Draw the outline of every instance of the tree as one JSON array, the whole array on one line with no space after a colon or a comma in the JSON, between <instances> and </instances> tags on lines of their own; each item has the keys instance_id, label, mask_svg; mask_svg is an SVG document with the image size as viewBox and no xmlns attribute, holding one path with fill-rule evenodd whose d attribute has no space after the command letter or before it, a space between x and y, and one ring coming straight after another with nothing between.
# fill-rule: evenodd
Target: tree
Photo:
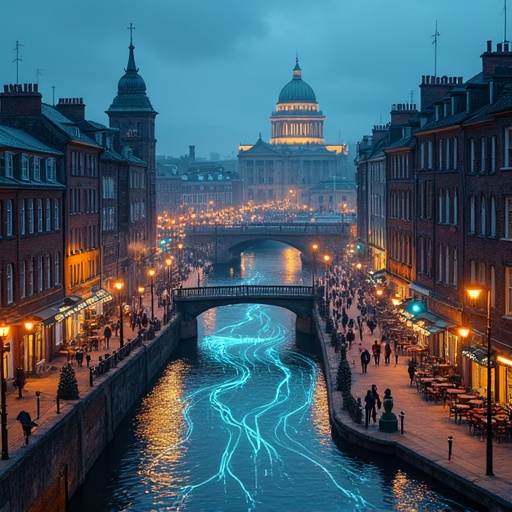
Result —
<instances>
[{"instance_id":1,"label":"tree","mask_svg":"<svg viewBox=\"0 0 512 512\"><path fill-rule=\"evenodd\" d=\"M71 365L67 365L61 369L58 387L57 395L59 399L70 400L79 400L78 384L74 369Z\"/></svg>"}]
</instances>

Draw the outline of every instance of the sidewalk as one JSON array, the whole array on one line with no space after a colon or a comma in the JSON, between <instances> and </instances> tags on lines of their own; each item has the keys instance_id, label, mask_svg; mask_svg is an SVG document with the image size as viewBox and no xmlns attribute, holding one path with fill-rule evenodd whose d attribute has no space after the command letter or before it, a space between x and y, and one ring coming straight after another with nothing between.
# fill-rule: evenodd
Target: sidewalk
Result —
<instances>
[{"instance_id":1,"label":"sidewalk","mask_svg":"<svg viewBox=\"0 0 512 512\"><path fill-rule=\"evenodd\" d=\"M384 433L379 431L378 420L376 424L371 423L368 429L353 422L346 412L342 410L341 392L334 391L332 402L337 420L376 441L387 441L400 444L412 452L458 475L462 478L501 498L509 506L503 510L512 510L512 442L505 440L499 443L493 440L494 476L486 476L486 440L470 433L466 419L459 424L449 419L449 406L444 407L442 402L426 401L417 391L416 387L409 387L408 357L400 356L396 367L393 353L389 366L384 363L383 352L378 366L374 364L373 357L366 373L362 373L359 350L359 333L356 333L356 339L347 353L347 358L352 370L352 394L363 401L368 389L375 383L382 400L386 388L390 388L394 403L393 413L399 417L400 411L404 411L404 435L400 435L400 421L398 433ZM327 357L326 366L331 370L325 378L330 379L331 390L336 390L336 379L340 356L330 344L330 335L323 335L323 341ZM380 340L381 333L378 327L371 336L367 328L363 334L362 346L371 351L371 346L376 339ZM448 436L453 436L453 448L451 460L448 460ZM349 315L355 313L353 308Z\"/></svg>"}]
</instances>

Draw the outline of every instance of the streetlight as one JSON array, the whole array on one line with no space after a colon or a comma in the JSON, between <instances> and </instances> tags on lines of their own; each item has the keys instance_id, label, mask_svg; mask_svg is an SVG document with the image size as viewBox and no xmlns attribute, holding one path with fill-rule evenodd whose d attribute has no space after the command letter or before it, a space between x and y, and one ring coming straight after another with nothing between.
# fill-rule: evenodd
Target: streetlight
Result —
<instances>
[{"instance_id":1,"label":"streetlight","mask_svg":"<svg viewBox=\"0 0 512 512\"><path fill-rule=\"evenodd\" d=\"M35 323L32 319L28 319L24 322L24 326L28 334L27 346L32 340L32 364L31 363L33 373L36 374L36 356L35 337L30 340L30 336L32 333ZM20 386L19 391L21 393L21 388ZM21 394L20 395L21 398Z\"/></svg>"},{"instance_id":2,"label":"streetlight","mask_svg":"<svg viewBox=\"0 0 512 512\"><path fill-rule=\"evenodd\" d=\"M9 460L8 449L7 419L6 400L6 383L4 369L4 341L8 334L10 329L3 321L0 325L0 373L1 395L2 404L1 407L1 447L2 451L1 456L1 460Z\"/></svg>"},{"instance_id":3,"label":"streetlight","mask_svg":"<svg viewBox=\"0 0 512 512\"><path fill-rule=\"evenodd\" d=\"M318 243L317 245L316 243L312 245L313 259L313 266L312 279L313 293L315 288L316 274L316 260L318 248Z\"/></svg>"},{"instance_id":4,"label":"streetlight","mask_svg":"<svg viewBox=\"0 0 512 512\"><path fill-rule=\"evenodd\" d=\"M143 307L143 298L145 290L145 288L144 286L140 286L138 287L139 299L139 312L141 312Z\"/></svg>"},{"instance_id":5,"label":"streetlight","mask_svg":"<svg viewBox=\"0 0 512 512\"><path fill-rule=\"evenodd\" d=\"M487 408L486 449L486 476L493 476L493 450L492 439L493 435L492 428L492 383L491 372L492 368L491 359L491 292L489 288L487 291L486 306L486 324L487 346ZM482 291L481 289L478 289L467 289L468 295L472 301L472 307L475 307L476 302Z\"/></svg>"},{"instance_id":6,"label":"streetlight","mask_svg":"<svg viewBox=\"0 0 512 512\"><path fill-rule=\"evenodd\" d=\"M119 280L114 283L114 286L118 292L119 309L120 321L120 348L122 348L124 344L123 316L122 297L122 291L124 287L124 282L121 280Z\"/></svg>"},{"instance_id":7,"label":"streetlight","mask_svg":"<svg viewBox=\"0 0 512 512\"><path fill-rule=\"evenodd\" d=\"M167 268L168 290L169 294L166 303L166 320L169 315L170 305L172 298L172 283L171 266L173 261L173 257L168 257L165 261Z\"/></svg>"},{"instance_id":8,"label":"streetlight","mask_svg":"<svg viewBox=\"0 0 512 512\"><path fill-rule=\"evenodd\" d=\"M150 278L151 299L151 321L155 320L154 319L154 277L156 273L156 270L152 268L148 270L148 274Z\"/></svg>"},{"instance_id":9,"label":"streetlight","mask_svg":"<svg viewBox=\"0 0 512 512\"><path fill-rule=\"evenodd\" d=\"M323 255L323 260L325 265L324 286L324 292L325 296L324 297L326 307L327 309L327 300L328 294L327 292L328 276L327 272L329 263L331 259L332 258L328 255Z\"/></svg>"}]
</instances>

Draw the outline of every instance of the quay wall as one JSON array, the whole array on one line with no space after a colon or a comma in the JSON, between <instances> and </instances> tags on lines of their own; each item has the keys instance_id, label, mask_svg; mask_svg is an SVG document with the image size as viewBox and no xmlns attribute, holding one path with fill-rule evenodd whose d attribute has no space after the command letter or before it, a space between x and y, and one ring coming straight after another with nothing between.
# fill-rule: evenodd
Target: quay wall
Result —
<instances>
[{"instance_id":1,"label":"quay wall","mask_svg":"<svg viewBox=\"0 0 512 512\"><path fill-rule=\"evenodd\" d=\"M175 319L153 340L145 342L143 346L135 350L115 368L94 380L94 387L89 389L79 401L61 402L61 414L55 415L38 428L38 436L28 445L17 450L10 460L1 462L6 466L0 477L0 512L39 512L64 511L68 500L85 480L87 474L103 450L111 440L116 429L150 382L166 364L180 340L179 320Z\"/></svg>"},{"instance_id":2,"label":"quay wall","mask_svg":"<svg viewBox=\"0 0 512 512\"><path fill-rule=\"evenodd\" d=\"M326 347L330 344L330 335L325 333L325 323L320 317L316 308L313 314L314 329L322 352L322 361L326 383L330 420L332 428L339 438L371 453L387 454L397 458L420 470L437 481L472 500L479 509L484 509L489 512L511 512L510 501L499 495L495 494L471 480L445 466L438 461L430 459L427 454L422 454L420 449L415 446L408 446L406 439L398 433L388 434L389 438L384 439L373 435L354 422L342 407L341 392L337 391L335 386L337 370L336 361L330 361ZM336 367L336 371L332 370Z\"/></svg>"}]
</instances>

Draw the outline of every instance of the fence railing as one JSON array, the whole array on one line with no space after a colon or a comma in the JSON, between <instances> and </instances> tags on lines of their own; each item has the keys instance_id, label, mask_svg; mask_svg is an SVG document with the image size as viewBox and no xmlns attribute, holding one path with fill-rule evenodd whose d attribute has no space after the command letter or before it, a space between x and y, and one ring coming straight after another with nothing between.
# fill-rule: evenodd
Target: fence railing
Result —
<instances>
[{"instance_id":1,"label":"fence railing","mask_svg":"<svg viewBox=\"0 0 512 512\"><path fill-rule=\"evenodd\" d=\"M229 286L202 287L180 288L172 291L175 299L185 298L203 298L236 297L244 296L259 297L265 296L268 297L280 297L284 296L303 297L312 297L314 293L312 286L296 285L233 285Z\"/></svg>"}]
</instances>

